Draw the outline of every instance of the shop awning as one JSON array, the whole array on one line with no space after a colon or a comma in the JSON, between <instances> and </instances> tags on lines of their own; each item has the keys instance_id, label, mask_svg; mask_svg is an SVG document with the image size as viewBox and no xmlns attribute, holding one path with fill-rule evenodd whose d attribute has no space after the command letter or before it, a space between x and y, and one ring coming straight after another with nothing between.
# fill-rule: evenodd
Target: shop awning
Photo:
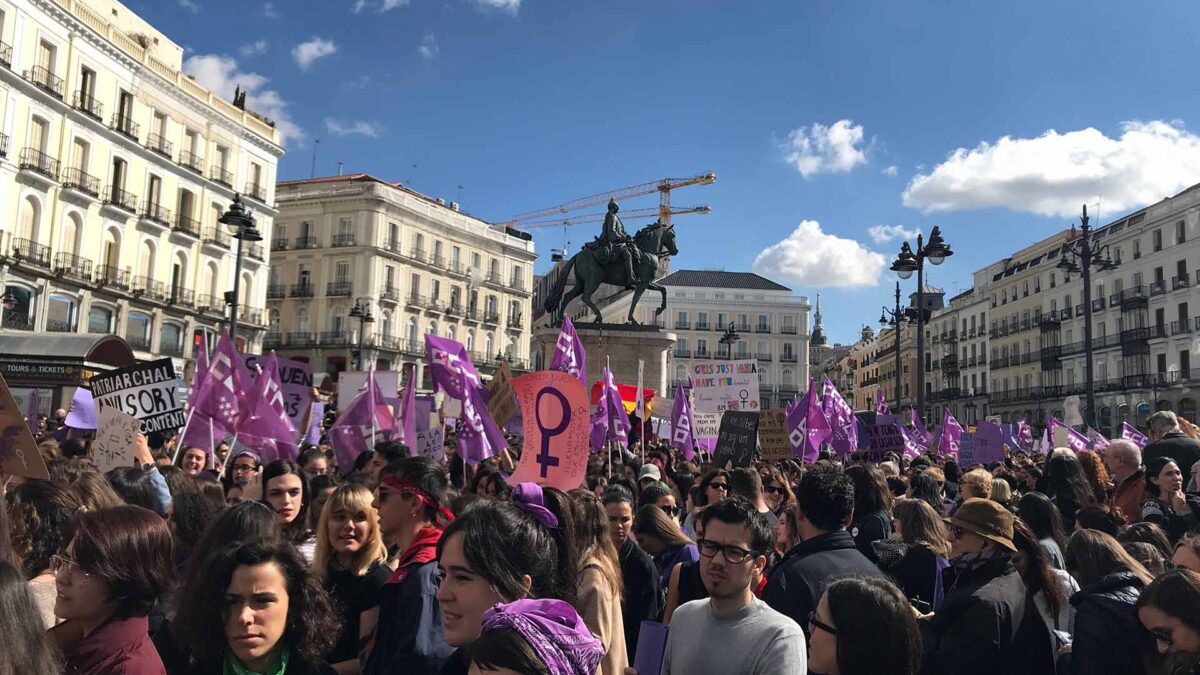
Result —
<instances>
[{"instance_id":1,"label":"shop awning","mask_svg":"<svg viewBox=\"0 0 1200 675\"><path fill-rule=\"evenodd\" d=\"M115 335L15 332L0 333L0 370L10 382L37 382L66 384L78 384L93 371L105 371L132 365L137 362L130 347L123 338Z\"/></svg>"}]
</instances>

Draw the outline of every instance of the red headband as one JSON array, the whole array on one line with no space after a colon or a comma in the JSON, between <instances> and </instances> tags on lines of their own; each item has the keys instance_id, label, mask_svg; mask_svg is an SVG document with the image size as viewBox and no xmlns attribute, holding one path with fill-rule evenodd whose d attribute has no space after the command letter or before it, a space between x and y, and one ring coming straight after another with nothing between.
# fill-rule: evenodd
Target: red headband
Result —
<instances>
[{"instance_id":1,"label":"red headband","mask_svg":"<svg viewBox=\"0 0 1200 675\"><path fill-rule=\"evenodd\" d=\"M385 485L398 491L409 492L416 496L423 505L436 509L437 513L450 522L454 520L455 516L447 509L437 504L435 500L424 490L414 482L408 479L388 474L381 479L381 485Z\"/></svg>"}]
</instances>

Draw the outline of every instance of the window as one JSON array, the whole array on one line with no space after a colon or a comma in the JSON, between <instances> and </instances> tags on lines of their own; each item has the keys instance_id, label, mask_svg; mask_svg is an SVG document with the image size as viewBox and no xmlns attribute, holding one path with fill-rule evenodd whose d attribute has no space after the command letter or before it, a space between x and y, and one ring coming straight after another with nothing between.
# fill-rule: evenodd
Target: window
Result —
<instances>
[{"instance_id":1,"label":"window","mask_svg":"<svg viewBox=\"0 0 1200 675\"><path fill-rule=\"evenodd\" d=\"M1141 253L1140 240L1135 239L1133 242L1133 259L1136 260L1141 257Z\"/></svg>"},{"instance_id":2,"label":"window","mask_svg":"<svg viewBox=\"0 0 1200 675\"><path fill-rule=\"evenodd\" d=\"M388 233L387 248L398 252L400 247L399 240L400 240L399 225L395 223L389 223L388 228Z\"/></svg>"},{"instance_id":3,"label":"window","mask_svg":"<svg viewBox=\"0 0 1200 675\"><path fill-rule=\"evenodd\" d=\"M124 90L120 90L118 98L118 107L117 111L118 119L118 126L120 131L130 131L132 128L132 120L134 99L132 93Z\"/></svg>"},{"instance_id":4,"label":"window","mask_svg":"<svg viewBox=\"0 0 1200 675\"><path fill-rule=\"evenodd\" d=\"M216 147L214 165L222 171L227 171L229 155L229 149L219 144Z\"/></svg>"},{"instance_id":5,"label":"window","mask_svg":"<svg viewBox=\"0 0 1200 675\"><path fill-rule=\"evenodd\" d=\"M59 294L50 294L47 309L47 330L51 332L74 332L74 327L76 315L76 302L72 297Z\"/></svg>"},{"instance_id":6,"label":"window","mask_svg":"<svg viewBox=\"0 0 1200 675\"><path fill-rule=\"evenodd\" d=\"M149 176L146 197L146 202L152 209L159 206L160 202L161 194L162 178L153 174Z\"/></svg>"},{"instance_id":7,"label":"window","mask_svg":"<svg viewBox=\"0 0 1200 675\"><path fill-rule=\"evenodd\" d=\"M702 357L707 356L708 350L707 339L703 338L699 338L697 341L696 353L698 357Z\"/></svg>"},{"instance_id":8,"label":"window","mask_svg":"<svg viewBox=\"0 0 1200 675\"><path fill-rule=\"evenodd\" d=\"M696 328L702 330L708 328L708 316L707 312L701 311L697 315L697 323Z\"/></svg>"},{"instance_id":9,"label":"window","mask_svg":"<svg viewBox=\"0 0 1200 675\"><path fill-rule=\"evenodd\" d=\"M163 323L160 332L160 352L166 354L178 354L182 352L182 329L178 324L168 323Z\"/></svg>"},{"instance_id":10,"label":"window","mask_svg":"<svg viewBox=\"0 0 1200 675\"><path fill-rule=\"evenodd\" d=\"M88 321L88 332L94 334L110 334L112 331L114 314L113 310L103 306L93 305L89 312Z\"/></svg>"},{"instance_id":11,"label":"window","mask_svg":"<svg viewBox=\"0 0 1200 675\"><path fill-rule=\"evenodd\" d=\"M461 247L457 246L453 246L451 252L451 265L453 269L458 270L461 264Z\"/></svg>"},{"instance_id":12,"label":"window","mask_svg":"<svg viewBox=\"0 0 1200 675\"><path fill-rule=\"evenodd\" d=\"M434 279L431 282L430 292L431 294L431 300L435 302L439 300L440 296L440 280Z\"/></svg>"},{"instance_id":13,"label":"window","mask_svg":"<svg viewBox=\"0 0 1200 675\"><path fill-rule=\"evenodd\" d=\"M1152 238L1153 251L1157 252L1162 250L1162 234L1161 229L1157 229L1153 231Z\"/></svg>"},{"instance_id":14,"label":"window","mask_svg":"<svg viewBox=\"0 0 1200 675\"><path fill-rule=\"evenodd\" d=\"M1178 244L1184 243L1186 241L1185 234L1185 224L1183 220L1181 220L1176 223L1176 232L1175 243Z\"/></svg>"},{"instance_id":15,"label":"window","mask_svg":"<svg viewBox=\"0 0 1200 675\"><path fill-rule=\"evenodd\" d=\"M55 70L57 49L54 45L44 40L39 43L37 65L45 69L52 75Z\"/></svg>"},{"instance_id":16,"label":"window","mask_svg":"<svg viewBox=\"0 0 1200 675\"><path fill-rule=\"evenodd\" d=\"M126 338L131 344L135 348L146 350L149 346L150 329L152 320L150 316L140 312L130 312L127 318L126 327Z\"/></svg>"}]
</instances>

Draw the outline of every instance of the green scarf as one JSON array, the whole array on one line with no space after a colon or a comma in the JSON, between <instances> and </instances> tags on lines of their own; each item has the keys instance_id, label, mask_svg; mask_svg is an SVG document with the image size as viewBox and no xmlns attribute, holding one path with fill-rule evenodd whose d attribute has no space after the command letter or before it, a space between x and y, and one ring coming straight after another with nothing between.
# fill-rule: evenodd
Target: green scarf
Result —
<instances>
[{"instance_id":1,"label":"green scarf","mask_svg":"<svg viewBox=\"0 0 1200 675\"><path fill-rule=\"evenodd\" d=\"M286 645L280 645L281 655L278 666L272 670L260 673L252 670L243 664L238 657L230 651L225 654L222 675L282 675L286 672L289 660L290 652Z\"/></svg>"}]
</instances>

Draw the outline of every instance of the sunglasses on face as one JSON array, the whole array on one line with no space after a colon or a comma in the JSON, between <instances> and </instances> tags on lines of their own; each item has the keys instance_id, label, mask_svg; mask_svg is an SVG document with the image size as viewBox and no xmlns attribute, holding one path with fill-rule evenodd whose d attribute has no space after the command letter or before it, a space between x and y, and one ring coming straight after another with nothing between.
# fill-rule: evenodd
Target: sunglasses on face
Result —
<instances>
[{"instance_id":1,"label":"sunglasses on face","mask_svg":"<svg viewBox=\"0 0 1200 675\"><path fill-rule=\"evenodd\" d=\"M668 516L673 516L677 515L680 511L679 506L662 506L658 507Z\"/></svg>"},{"instance_id":2,"label":"sunglasses on face","mask_svg":"<svg viewBox=\"0 0 1200 675\"><path fill-rule=\"evenodd\" d=\"M768 493L772 494L785 495L786 491L784 487L772 486L770 487L766 487L765 490Z\"/></svg>"},{"instance_id":3,"label":"sunglasses on face","mask_svg":"<svg viewBox=\"0 0 1200 675\"><path fill-rule=\"evenodd\" d=\"M709 488L723 491L727 491L728 487L726 483L713 482L709 484Z\"/></svg>"},{"instance_id":4,"label":"sunglasses on face","mask_svg":"<svg viewBox=\"0 0 1200 675\"><path fill-rule=\"evenodd\" d=\"M808 621L810 628L810 634L813 628L819 629L831 635L836 636L838 635L838 631L834 628L826 624L818 619L815 610L808 615Z\"/></svg>"}]
</instances>

